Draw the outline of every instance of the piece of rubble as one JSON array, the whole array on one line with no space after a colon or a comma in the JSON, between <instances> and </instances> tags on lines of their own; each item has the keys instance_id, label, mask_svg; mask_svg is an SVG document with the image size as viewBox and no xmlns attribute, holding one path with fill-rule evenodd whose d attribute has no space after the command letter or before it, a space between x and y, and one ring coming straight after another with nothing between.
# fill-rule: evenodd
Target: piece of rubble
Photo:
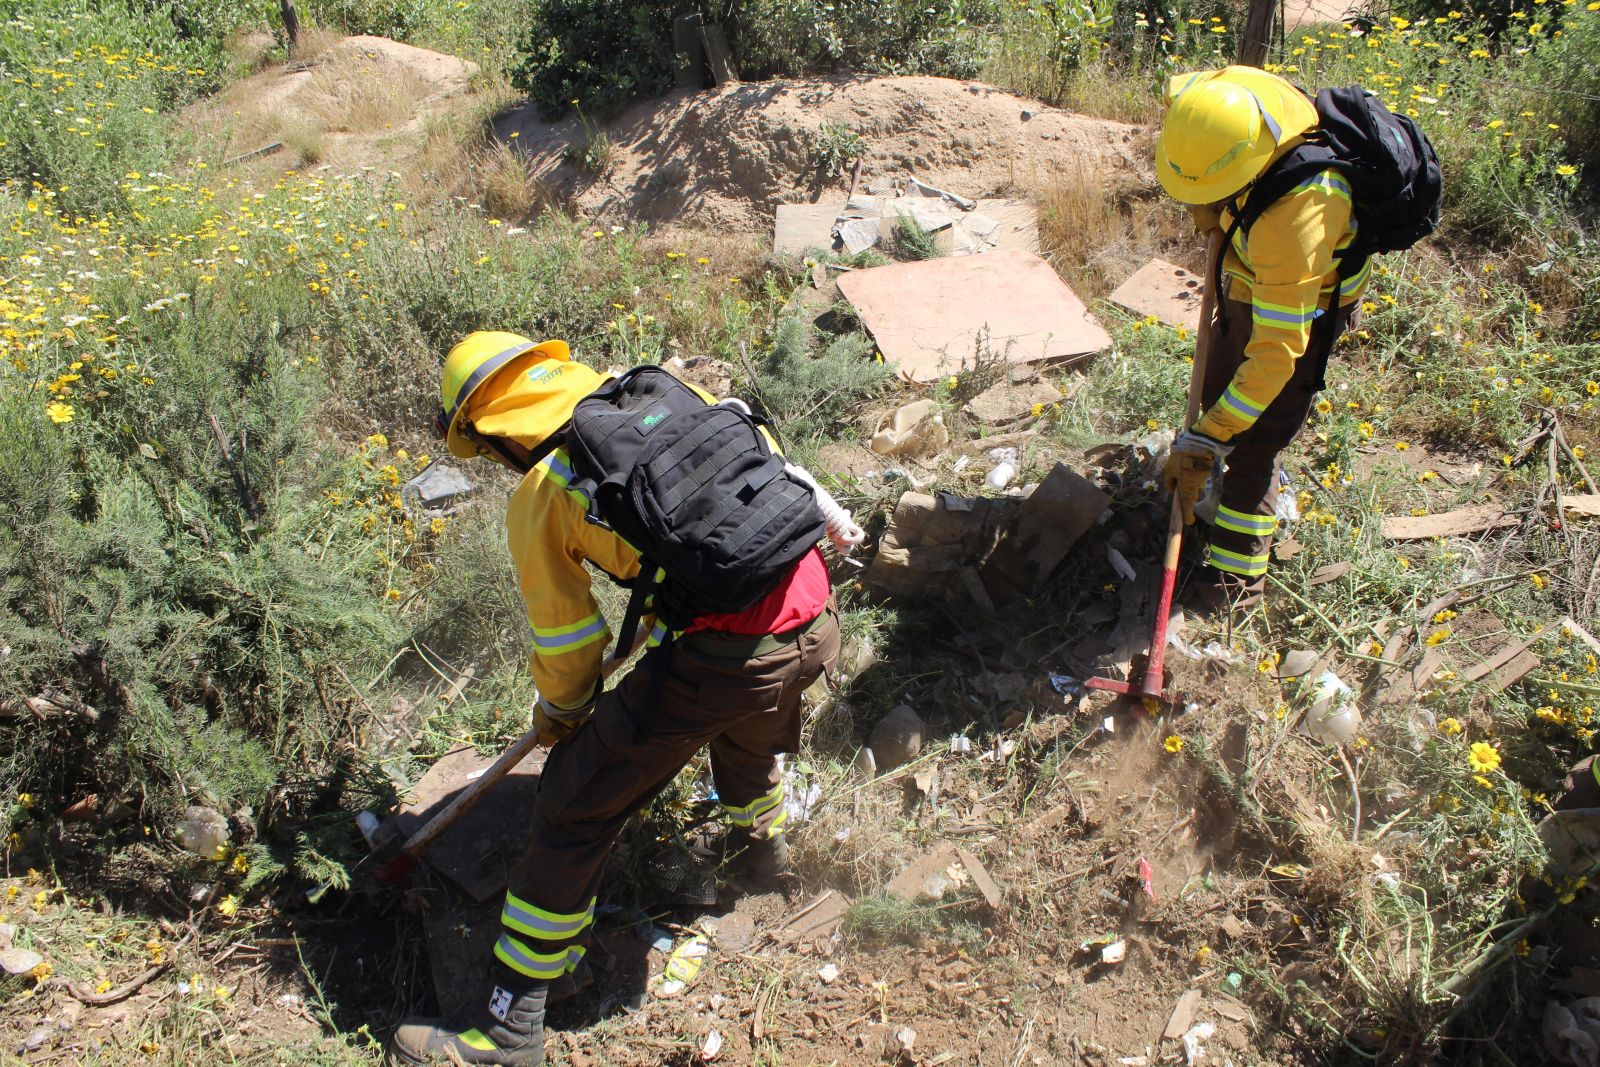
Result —
<instances>
[{"instance_id":1,"label":"piece of rubble","mask_svg":"<svg viewBox=\"0 0 1600 1067\"><path fill-rule=\"evenodd\" d=\"M874 755L879 770L889 770L915 759L920 752L925 738L926 727L920 716L910 706L902 704L895 707L875 725L869 738L868 746Z\"/></svg>"},{"instance_id":2,"label":"piece of rubble","mask_svg":"<svg viewBox=\"0 0 1600 1067\"><path fill-rule=\"evenodd\" d=\"M936 259L851 271L837 282L886 358L896 364L902 377L924 385L994 357L1009 364L1060 361L1091 355L1110 347L1111 338L1044 259L1032 253L1002 249L985 255Z\"/></svg>"},{"instance_id":3,"label":"piece of rubble","mask_svg":"<svg viewBox=\"0 0 1600 1067\"><path fill-rule=\"evenodd\" d=\"M966 595L958 572L982 562L1010 527L1022 502L1008 497L964 498L942 493L937 497L915 492L902 494L880 543L878 552L864 573L864 580L877 591L910 598L959 599Z\"/></svg>"},{"instance_id":4,"label":"piece of rubble","mask_svg":"<svg viewBox=\"0 0 1600 1067\"><path fill-rule=\"evenodd\" d=\"M424 515L438 517L452 512L459 499L472 493L476 487L463 473L450 463L442 459L433 461L422 471L405 484L401 492L402 500L412 500Z\"/></svg>"},{"instance_id":5,"label":"piece of rubble","mask_svg":"<svg viewBox=\"0 0 1600 1067\"><path fill-rule=\"evenodd\" d=\"M1530 648L1551 629L1551 624L1545 624L1527 637L1508 642L1483 662L1461 671L1460 678L1465 683L1485 682L1496 691L1502 691L1539 667L1540 659Z\"/></svg>"},{"instance_id":6,"label":"piece of rubble","mask_svg":"<svg viewBox=\"0 0 1600 1067\"><path fill-rule=\"evenodd\" d=\"M1518 524L1519 518L1496 504L1477 504L1445 512L1420 516L1386 516L1381 521L1381 533L1389 539L1402 541L1461 536L1485 531L1498 527Z\"/></svg>"},{"instance_id":7,"label":"piece of rubble","mask_svg":"<svg viewBox=\"0 0 1600 1067\"><path fill-rule=\"evenodd\" d=\"M986 426L1002 426L1030 416L1036 409L1048 407L1060 401L1063 394L1051 384L1043 381L1031 381L1019 383L1001 382L968 401L962 410L980 424Z\"/></svg>"},{"instance_id":8,"label":"piece of rubble","mask_svg":"<svg viewBox=\"0 0 1600 1067\"><path fill-rule=\"evenodd\" d=\"M1149 261L1113 291L1107 299L1141 316L1153 316L1168 325L1197 331L1204 288L1204 279L1181 267L1158 258Z\"/></svg>"},{"instance_id":9,"label":"piece of rubble","mask_svg":"<svg viewBox=\"0 0 1600 1067\"><path fill-rule=\"evenodd\" d=\"M716 927L714 935L718 948L728 953L736 953L744 950L753 941L755 930L755 919L748 914L740 912L732 912L722 917Z\"/></svg>"},{"instance_id":10,"label":"piece of rubble","mask_svg":"<svg viewBox=\"0 0 1600 1067\"><path fill-rule=\"evenodd\" d=\"M838 239L844 251L853 255L859 254L877 245L882 237L882 220L875 218L841 220L837 228Z\"/></svg>"},{"instance_id":11,"label":"piece of rubble","mask_svg":"<svg viewBox=\"0 0 1600 1067\"><path fill-rule=\"evenodd\" d=\"M1192 1025L1202 1003L1202 992L1197 988L1190 988L1183 993L1175 1004L1163 1032L1163 1040L1179 1040Z\"/></svg>"},{"instance_id":12,"label":"piece of rubble","mask_svg":"<svg viewBox=\"0 0 1600 1067\"><path fill-rule=\"evenodd\" d=\"M1065 464L1058 462L1020 506L1012 533L1004 537L980 572L991 595L999 603L1010 603L1040 591L1072 549L1110 506L1110 498L1097 486Z\"/></svg>"},{"instance_id":13,"label":"piece of rubble","mask_svg":"<svg viewBox=\"0 0 1600 1067\"><path fill-rule=\"evenodd\" d=\"M1567 1067L1593 1067L1600 1062L1600 997L1585 997L1565 1006L1554 1000L1547 1001L1543 1022L1543 1043L1545 1051L1555 1063Z\"/></svg>"},{"instance_id":14,"label":"piece of rubble","mask_svg":"<svg viewBox=\"0 0 1600 1067\"><path fill-rule=\"evenodd\" d=\"M978 207L978 202L925 183L912 176L906 184L903 191L906 196L915 197L936 198L946 200L962 211L971 211Z\"/></svg>"}]
</instances>

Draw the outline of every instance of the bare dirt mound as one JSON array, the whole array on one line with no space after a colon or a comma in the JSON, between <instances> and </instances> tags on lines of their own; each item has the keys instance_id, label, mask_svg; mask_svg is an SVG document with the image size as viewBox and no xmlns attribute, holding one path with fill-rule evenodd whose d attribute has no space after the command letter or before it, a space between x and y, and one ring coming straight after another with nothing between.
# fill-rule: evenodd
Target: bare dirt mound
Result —
<instances>
[{"instance_id":1,"label":"bare dirt mound","mask_svg":"<svg viewBox=\"0 0 1600 1067\"><path fill-rule=\"evenodd\" d=\"M192 110L189 119L198 129L219 131L226 139L228 154L241 154L281 142L286 151L275 153L278 164L325 163L338 167L375 166L398 170L425 145L424 118L454 107L470 95L470 84L479 67L469 61L379 37L353 36L309 49L292 61L244 79Z\"/></svg>"},{"instance_id":2,"label":"bare dirt mound","mask_svg":"<svg viewBox=\"0 0 1600 1067\"><path fill-rule=\"evenodd\" d=\"M596 178L566 161L571 147L585 144L595 131L572 119L545 125L530 106L511 112L494 122L496 135L525 154L535 175L586 214L649 222L676 222L756 231L769 226L777 203L815 202L826 192L838 197L849 175L827 176L818 156L824 125L849 128L864 141L861 184L909 174L967 196L982 197L1031 192L1054 177L1077 172L1132 175L1147 169L1139 143L1142 128L1070 113L986 84L931 77L897 77L752 83L672 96L633 108L601 131L611 143L607 170Z\"/></svg>"}]
</instances>

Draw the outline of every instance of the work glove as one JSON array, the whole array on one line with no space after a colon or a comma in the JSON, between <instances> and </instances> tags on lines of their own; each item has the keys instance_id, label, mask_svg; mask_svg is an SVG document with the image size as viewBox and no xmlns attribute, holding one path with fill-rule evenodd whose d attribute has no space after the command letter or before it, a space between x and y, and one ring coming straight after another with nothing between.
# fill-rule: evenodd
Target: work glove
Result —
<instances>
[{"instance_id":1,"label":"work glove","mask_svg":"<svg viewBox=\"0 0 1600 1067\"><path fill-rule=\"evenodd\" d=\"M1179 500L1184 524L1194 524L1194 507L1213 469L1224 462L1232 447L1205 434L1192 430L1187 430L1177 436L1170 449L1163 472L1166 488Z\"/></svg>"},{"instance_id":2,"label":"work glove","mask_svg":"<svg viewBox=\"0 0 1600 1067\"><path fill-rule=\"evenodd\" d=\"M534 713L534 727L539 745L549 748L572 732L592 714L594 707L594 700L589 701L575 709L561 709L541 696L536 705Z\"/></svg>"}]
</instances>

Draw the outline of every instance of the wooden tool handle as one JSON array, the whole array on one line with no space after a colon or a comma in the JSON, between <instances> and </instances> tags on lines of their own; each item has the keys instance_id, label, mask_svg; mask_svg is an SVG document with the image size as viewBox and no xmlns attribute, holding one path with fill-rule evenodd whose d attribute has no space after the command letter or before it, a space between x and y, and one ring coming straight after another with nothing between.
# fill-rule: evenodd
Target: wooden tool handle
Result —
<instances>
[{"instance_id":1,"label":"wooden tool handle","mask_svg":"<svg viewBox=\"0 0 1600 1067\"><path fill-rule=\"evenodd\" d=\"M501 754L499 758L441 812L421 827L402 845L401 853L413 857L420 855L436 839L476 804L488 790L507 775L538 745L538 729L530 729ZM648 628L640 627L626 655L611 658L603 664L600 676L602 683L623 666L648 638Z\"/></svg>"}]
</instances>

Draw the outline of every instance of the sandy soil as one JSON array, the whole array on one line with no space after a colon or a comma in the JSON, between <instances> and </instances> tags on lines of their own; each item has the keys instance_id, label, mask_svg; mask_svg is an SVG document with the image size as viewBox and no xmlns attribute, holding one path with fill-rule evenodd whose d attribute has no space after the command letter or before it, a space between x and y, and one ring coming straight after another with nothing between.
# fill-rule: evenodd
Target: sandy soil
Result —
<instances>
[{"instance_id":1,"label":"sandy soil","mask_svg":"<svg viewBox=\"0 0 1600 1067\"><path fill-rule=\"evenodd\" d=\"M636 106L602 129L612 142L611 169L596 179L565 162L566 149L595 132L576 119L545 125L530 106L510 112L494 122L495 135L526 154L532 172L586 214L655 223L672 222L751 230L769 227L775 205L843 196L849 174L828 177L817 161L818 130L825 124L848 126L865 141L860 187L910 175L973 198L1024 193L1058 175L1075 171L1137 173L1148 166L1138 127L1069 113L985 84L930 77L888 77L739 84L702 92L685 92Z\"/></svg>"}]
</instances>

